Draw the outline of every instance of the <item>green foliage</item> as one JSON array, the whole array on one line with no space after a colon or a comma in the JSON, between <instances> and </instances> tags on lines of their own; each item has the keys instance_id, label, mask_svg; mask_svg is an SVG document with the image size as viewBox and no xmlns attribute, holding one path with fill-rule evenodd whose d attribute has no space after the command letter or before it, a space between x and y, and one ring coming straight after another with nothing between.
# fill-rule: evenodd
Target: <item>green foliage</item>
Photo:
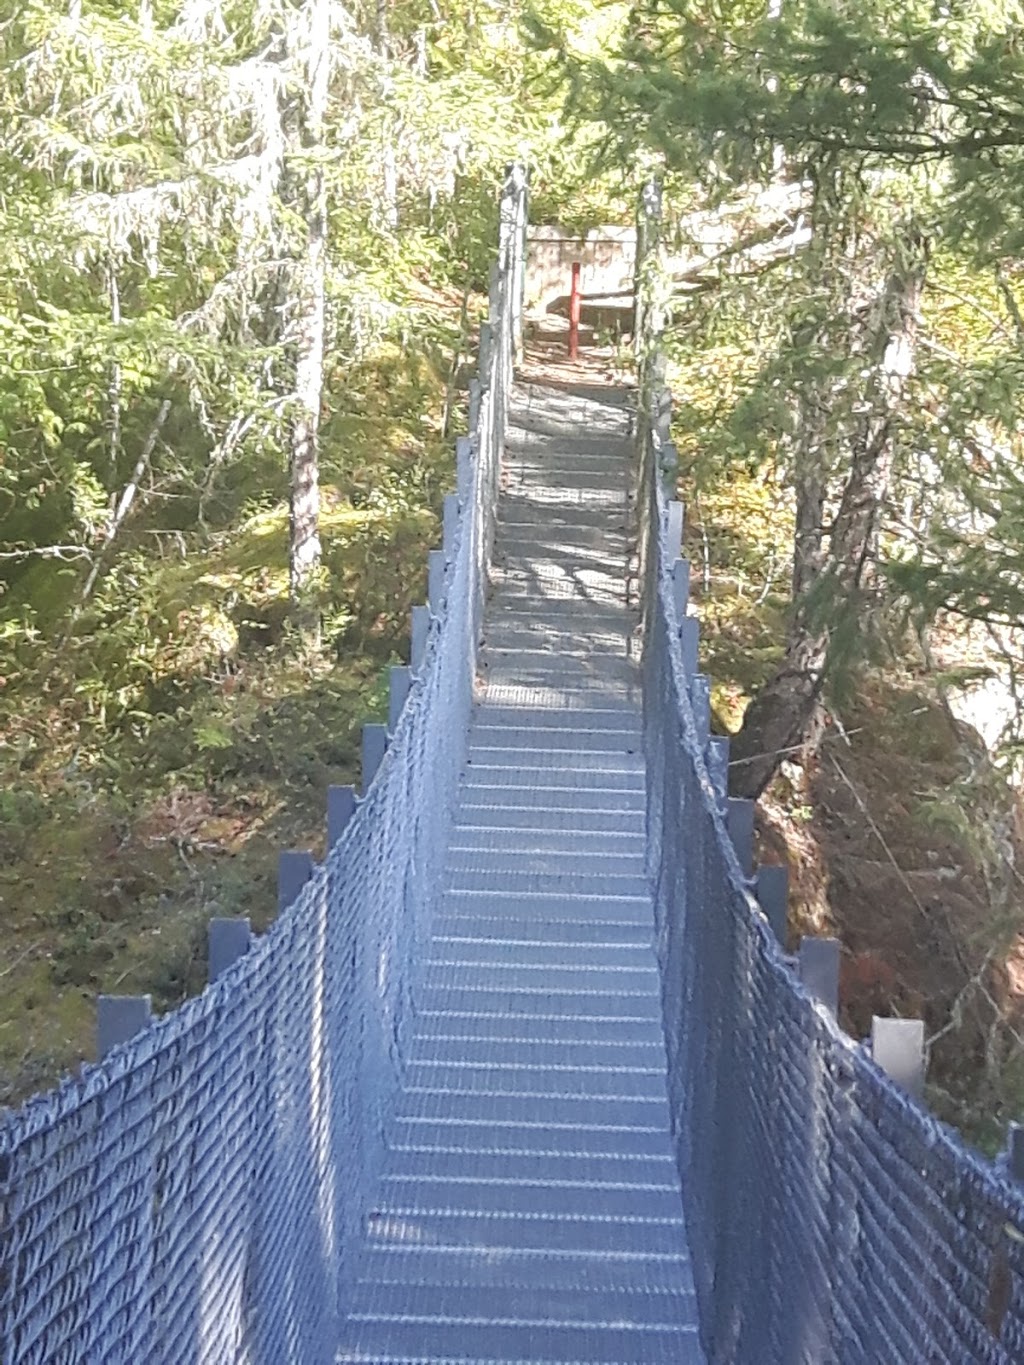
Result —
<instances>
[{"instance_id":1,"label":"green foliage","mask_svg":"<svg viewBox=\"0 0 1024 1365\"><path fill-rule=\"evenodd\" d=\"M569 115L583 127L599 130L597 164L659 174L674 216L665 233L679 453L702 611L723 673L714 704L719 722L735 730L745 701L768 680L824 676L830 705L847 717L860 688L883 667L918 669L939 655L926 686L946 698L963 698L982 677L999 674L1015 717L994 747L994 768L983 745L930 726L931 742L970 758L962 781L946 772L914 809L929 841L949 841L977 863L983 904L957 944L942 1006L947 1055L939 1112L991 1142L991 1115L1020 1117L1020 880L1009 866L1008 774L1019 773L1024 713L1019 666L1024 635L1024 439L1020 250L1024 242L1024 52L1017 3L783 6L701 0L636 5L615 52L586 51L573 39L571 22L537 19L533 39L557 50ZM767 535L749 492L774 489L773 527ZM961 1079L950 1081L949 1057L962 1047ZM885 320L886 301L903 299L903 317ZM850 916L859 938L870 906ZM908 720L899 742L915 743L915 726ZM848 532L855 515L863 515L867 532Z\"/></svg>"},{"instance_id":2,"label":"green foliage","mask_svg":"<svg viewBox=\"0 0 1024 1365\"><path fill-rule=\"evenodd\" d=\"M449 388L457 405L494 251L497 189L509 159L528 159L542 212L603 218L622 206L591 181L566 134L558 96L536 94L549 57L523 50L516 9L468 5L443 14L417 0L379 7L333 8L327 116L319 149L292 137L295 112L307 95L298 28L308 4L71 5L0 2L0 175L0 823L0 904L13 970L0 1014L0 1100L46 1082L89 1049L91 997L97 989L150 989L161 1008L203 985L200 943L208 914L240 912L265 926L273 912L276 847L319 840L325 785L357 776L360 722L386 710L387 668L406 651L409 605L423 595L426 557L454 468L441 405ZM306 227L293 190L320 169L328 201L326 357L320 436L322 573L315 586L324 650L310 656L288 622L289 267L304 251ZM578 26L596 11L577 5Z\"/></svg>"}]
</instances>

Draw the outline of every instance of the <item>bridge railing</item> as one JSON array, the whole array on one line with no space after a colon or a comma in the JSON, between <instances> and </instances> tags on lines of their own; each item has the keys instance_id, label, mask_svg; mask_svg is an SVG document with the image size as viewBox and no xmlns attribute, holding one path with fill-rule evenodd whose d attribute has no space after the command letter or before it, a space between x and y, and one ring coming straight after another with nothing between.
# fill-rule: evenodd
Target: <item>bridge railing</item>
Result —
<instances>
[{"instance_id":1,"label":"bridge railing","mask_svg":"<svg viewBox=\"0 0 1024 1365\"><path fill-rule=\"evenodd\" d=\"M526 212L526 182L514 168L502 190L500 250L472 396L471 433L458 446L459 486L432 582L429 624L414 680L373 781L346 828L295 900L260 939L204 992L51 1092L0 1118L0 1360L5 1365L210 1365L332 1362L352 1276L351 1259L379 1168L385 1126L398 1088L412 1003L413 966L440 876L470 708L510 384L520 322Z\"/></svg>"},{"instance_id":2,"label":"bridge railing","mask_svg":"<svg viewBox=\"0 0 1024 1365\"><path fill-rule=\"evenodd\" d=\"M1024 1200L1019 1187L966 1147L883 1072L799 981L751 892L749 829L737 840L709 721L707 680L695 671L695 619L685 616L685 570L680 573L681 506L673 501L677 474L670 436L670 400L649 322L643 344L640 422L642 563L644 590L644 720L648 775L649 867L655 892L657 944L662 974L674 1142L680 1169L705 1350L712 1365L967 1365L1012 1365L1024 1361ZM641 299L640 318L657 316L656 302Z\"/></svg>"}]
</instances>

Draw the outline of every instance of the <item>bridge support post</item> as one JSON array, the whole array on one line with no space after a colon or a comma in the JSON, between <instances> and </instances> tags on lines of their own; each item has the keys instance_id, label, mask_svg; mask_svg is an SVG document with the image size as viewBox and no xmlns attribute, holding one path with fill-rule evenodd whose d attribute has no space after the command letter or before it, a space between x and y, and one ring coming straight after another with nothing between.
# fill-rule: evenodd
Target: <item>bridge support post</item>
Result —
<instances>
[{"instance_id":1,"label":"bridge support post","mask_svg":"<svg viewBox=\"0 0 1024 1365\"><path fill-rule=\"evenodd\" d=\"M240 958L248 952L251 942L251 925L248 917L215 917L210 920L208 930L208 978L210 983L214 982Z\"/></svg>"},{"instance_id":2,"label":"bridge support post","mask_svg":"<svg viewBox=\"0 0 1024 1365\"><path fill-rule=\"evenodd\" d=\"M680 558L682 545L684 516L684 506L682 502L674 498L667 503L666 540L666 558L670 563Z\"/></svg>"},{"instance_id":3,"label":"bridge support post","mask_svg":"<svg viewBox=\"0 0 1024 1365\"><path fill-rule=\"evenodd\" d=\"M641 191L637 221L637 241L634 295L634 350L638 361L645 361L649 343L660 335L662 317L649 276L649 262L657 257L661 243L662 189L660 182L652 177L644 185Z\"/></svg>"},{"instance_id":4,"label":"bridge support post","mask_svg":"<svg viewBox=\"0 0 1024 1365\"><path fill-rule=\"evenodd\" d=\"M362 796L365 798L387 749L388 737L386 724L372 723L363 725L362 734Z\"/></svg>"},{"instance_id":5,"label":"bridge support post","mask_svg":"<svg viewBox=\"0 0 1024 1365\"><path fill-rule=\"evenodd\" d=\"M488 380L493 342L493 335L491 325L486 322L481 325L479 333L479 374L481 391L486 385Z\"/></svg>"},{"instance_id":6,"label":"bridge support post","mask_svg":"<svg viewBox=\"0 0 1024 1365\"><path fill-rule=\"evenodd\" d=\"M834 1019L838 1018L840 956L840 942L837 938L807 936L801 938L798 957L800 979L810 995L828 1011Z\"/></svg>"},{"instance_id":7,"label":"bridge support post","mask_svg":"<svg viewBox=\"0 0 1024 1365\"><path fill-rule=\"evenodd\" d=\"M443 551L447 563L451 563L455 556L459 525L459 515L460 511L458 494L453 493L445 495L443 503Z\"/></svg>"},{"instance_id":8,"label":"bridge support post","mask_svg":"<svg viewBox=\"0 0 1024 1365\"><path fill-rule=\"evenodd\" d=\"M430 610L428 605L417 605L412 607L411 614L410 649L410 666L414 674L418 674L422 666L425 653L430 621Z\"/></svg>"},{"instance_id":9,"label":"bridge support post","mask_svg":"<svg viewBox=\"0 0 1024 1365\"><path fill-rule=\"evenodd\" d=\"M469 380L468 389L469 396L468 411L468 420L469 430L471 435L476 432L479 424L482 390L480 379L475 377Z\"/></svg>"},{"instance_id":10,"label":"bridge support post","mask_svg":"<svg viewBox=\"0 0 1024 1365\"><path fill-rule=\"evenodd\" d=\"M510 303L514 349L513 361L518 361L521 346L525 234L527 216L528 188L527 171L521 163L513 162L506 165L506 178L501 197L500 218L499 261L505 264L511 291Z\"/></svg>"},{"instance_id":11,"label":"bridge support post","mask_svg":"<svg viewBox=\"0 0 1024 1365\"><path fill-rule=\"evenodd\" d=\"M667 428L666 437L661 446L659 461L659 475L668 508L676 501L679 472L679 454L675 443L667 439ZM675 550L676 555L680 555L685 508L680 502L679 533L679 545Z\"/></svg>"},{"instance_id":12,"label":"bridge support post","mask_svg":"<svg viewBox=\"0 0 1024 1365\"><path fill-rule=\"evenodd\" d=\"M710 780L717 796L719 808L724 817L726 813L726 804L728 796L728 777L730 742L729 737L713 735L708 739L705 758Z\"/></svg>"},{"instance_id":13,"label":"bridge support post","mask_svg":"<svg viewBox=\"0 0 1024 1365\"><path fill-rule=\"evenodd\" d=\"M151 996L99 995L96 1004L96 1047L98 1059L102 1061L113 1050L149 1027L152 1021Z\"/></svg>"},{"instance_id":14,"label":"bridge support post","mask_svg":"<svg viewBox=\"0 0 1024 1365\"><path fill-rule=\"evenodd\" d=\"M782 865L765 865L758 868L756 882L756 895L762 909L782 950L785 951L787 944L788 900L788 869Z\"/></svg>"},{"instance_id":15,"label":"bridge support post","mask_svg":"<svg viewBox=\"0 0 1024 1365\"><path fill-rule=\"evenodd\" d=\"M581 265L580 261L573 261L571 267L571 274L569 323L568 357L570 361L577 361L579 352L579 332L581 313Z\"/></svg>"},{"instance_id":16,"label":"bridge support post","mask_svg":"<svg viewBox=\"0 0 1024 1365\"><path fill-rule=\"evenodd\" d=\"M663 448L670 444L672 419L673 399L671 391L665 382L665 360L663 356L660 361L659 373L661 382L661 386L656 398L654 411L652 415L652 426Z\"/></svg>"},{"instance_id":17,"label":"bridge support post","mask_svg":"<svg viewBox=\"0 0 1024 1365\"><path fill-rule=\"evenodd\" d=\"M1007 1138L1007 1168L1011 1177L1018 1182L1024 1182L1024 1124L1012 1122L1008 1125Z\"/></svg>"},{"instance_id":18,"label":"bridge support post","mask_svg":"<svg viewBox=\"0 0 1024 1365\"><path fill-rule=\"evenodd\" d=\"M689 598L690 576L690 561L685 558L677 558L672 567L672 594L677 626L681 631L683 622L686 617Z\"/></svg>"},{"instance_id":19,"label":"bridge support post","mask_svg":"<svg viewBox=\"0 0 1024 1365\"><path fill-rule=\"evenodd\" d=\"M706 746L710 733L711 708L710 703L710 682L705 674L695 673L690 680L690 699L698 741L702 748Z\"/></svg>"},{"instance_id":20,"label":"bridge support post","mask_svg":"<svg viewBox=\"0 0 1024 1365\"><path fill-rule=\"evenodd\" d=\"M698 666L699 654L700 627L698 618L694 616L684 616L680 623L680 632L682 656L686 676L691 679L696 675Z\"/></svg>"},{"instance_id":21,"label":"bridge support post","mask_svg":"<svg viewBox=\"0 0 1024 1365\"><path fill-rule=\"evenodd\" d=\"M355 789L349 785L330 785L327 792L327 849L328 855L342 835L354 813L356 805Z\"/></svg>"},{"instance_id":22,"label":"bridge support post","mask_svg":"<svg viewBox=\"0 0 1024 1365\"><path fill-rule=\"evenodd\" d=\"M400 665L393 665L390 669L388 731L392 735L397 727L411 687L412 679L411 668Z\"/></svg>"},{"instance_id":23,"label":"bridge support post","mask_svg":"<svg viewBox=\"0 0 1024 1365\"><path fill-rule=\"evenodd\" d=\"M444 550L431 550L428 554L428 602L433 615L438 616L442 615L444 604L445 557Z\"/></svg>"},{"instance_id":24,"label":"bridge support post","mask_svg":"<svg viewBox=\"0 0 1024 1365\"><path fill-rule=\"evenodd\" d=\"M922 1099L925 1079L924 1025L922 1020L885 1018L876 1016L872 1018L871 1055L876 1064L913 1097Z\"/></svg>"},{"instance_id":25,"label":"bridge support post","mask_svg":"<svg viewBox=\"0 0 1024 1365\"><path fill-rule=\"evenodd\" d=\"M461 436L456 438L456 470L457 494L461 506L466 506L470 497L472 485L472 470L473 450L471 438L467 436Z\"/></svg>"},{"instance_id":26,"label":"bridge support post","mask_svg":"<svg viewBox=\"0 0 1024 1365\"><path fill-rule=\"evenodd\" d=\"M726 797L726 817L728 831L744 877L750 879L753 875L753 847L755 810L756 802L745 798Z\"/></svg>"},{"instance_id":27,"label":"bridge support post","mask_svg":"<svg viewBox=\"0 0 1024 1365\"><path fill-rule=\"evenodd\" d=\"M311 878L314 867L314 861L311 853L307 850L283 850L279 853L278 866L278 908L280 913L287 909L298 897L307 881Z\"/></svg>"}]
</instances>

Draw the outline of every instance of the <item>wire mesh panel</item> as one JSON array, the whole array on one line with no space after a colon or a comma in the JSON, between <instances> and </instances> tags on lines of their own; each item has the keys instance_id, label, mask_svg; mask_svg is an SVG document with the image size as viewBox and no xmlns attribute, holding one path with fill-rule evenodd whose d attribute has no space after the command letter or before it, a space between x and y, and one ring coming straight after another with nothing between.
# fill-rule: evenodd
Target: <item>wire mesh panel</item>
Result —
<instances>
[{"instance_id":1,"label":"wire mesh panel","mask_svg":"<svg viewBox=\"0 0 1024 1365\"><path fill-rule=\"evenodd\" d=\"M668 428L656 418L665 390L654 387L641 420L645 639L643 667L648 793L648 865L655 893L675 1146L687 1200L687 1218L705 1349L715 1365L950 1365L968 1362L1003 1365L1024 1361L1024 1202L1021 1192L900 1091L810 998L788 966L741 873L708 773L691 706L673 595L666 494L660 474Z\"/></svg>"},{"instance_id":2,"label":"wire mesh panel","mask_svg":"<svg viewBox=\"0 0 1024 1365\"><path fill-rule=\"evenodd\" d=\"M263 1365L333 1360L354 1277L351 1258L379 1170L384 1128L403 1074L414 961L426 933L444 854L469 720L512 359L517 340L527 193L522 173L514 168L502 192L500 244L470 474L461 490L458 529L445 570L444 609L434 606L425 659L371 788L324 863L266 935L204 992L71 1081L0 1119L0 1359L4 1365L97 1365L243 1361Z\"/></svg>"}]
</instances>

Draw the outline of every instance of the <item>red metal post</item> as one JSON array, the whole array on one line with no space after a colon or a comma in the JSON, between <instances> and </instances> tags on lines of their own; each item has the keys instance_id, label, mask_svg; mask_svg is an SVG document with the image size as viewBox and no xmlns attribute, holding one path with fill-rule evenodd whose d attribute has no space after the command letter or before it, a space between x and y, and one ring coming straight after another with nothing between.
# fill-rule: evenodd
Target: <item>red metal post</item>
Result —
<instances>
[{"instance_id":1,"label":"red metal post","mask_svg":"<svg viewBox=\"0 0 1024 1365\"><path fill-rule=\"evenodd\" d=\"M579 328L581 312L581 263L577 261L572 263L572 272L569 317L569 358L572 362L578 359L579 343Z\"/></svg>"}]
</instances>

